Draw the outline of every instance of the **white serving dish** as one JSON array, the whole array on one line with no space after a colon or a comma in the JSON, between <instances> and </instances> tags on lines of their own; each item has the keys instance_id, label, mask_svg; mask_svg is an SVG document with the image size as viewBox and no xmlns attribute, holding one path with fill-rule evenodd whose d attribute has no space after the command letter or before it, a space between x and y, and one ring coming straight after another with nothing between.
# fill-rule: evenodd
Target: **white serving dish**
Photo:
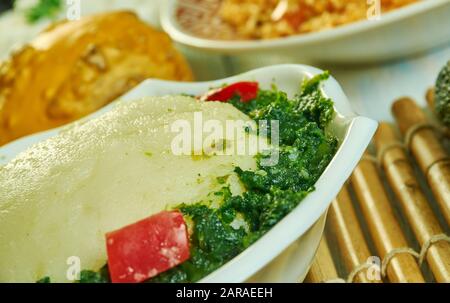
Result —
<instances>
[{"instance_id":1,"label":"white serving dish","mask_svg":"<svg viewBox=\"0 0 450 303\"><path fill-rule=\"evenodd\" d=\"M339 27L334 29L271 40L237 41L209 40L191 35L180 27L174 14L179 0L167 0L162 3L161 10L161 22L163 27L174 40L186 46L205 51L242 57L247 60L256 59L272 62L294 62L293 60L304 63L371 63L395 59L420 53L450 41L450 0L423 0L419 2L381 15L380 20L364 20Z\"/></svg>"},{"instance_id":2,"label":"white serving dish","mask_svg":"<svg viewBox=\"0 0 450 303\"><path fill-rule=\"evenodd\" d=\"M305 198L298 207L294 210L251 247L210 275L201 282L237 282L252 281L295 282L303 279L308 270L320 240L324 224L324 216L328 207L357 164L370 141L377 127L377 123L370 119L359 116L352 111L348 100L338 83L331 78L325 82L323 89L324 93L334 100L336 110L338 114L333 122L332 130L338 138L341 144L335 156L321 177L316 184L316 190ZM303 79L322 73L319 69L302 65L278 65L255 70L230 78L207 82L191 83L181 83L157 80L147 80L120 99L127 101L147 96L187 93L197 95L203 93L212 87L243 80L251 80L258 81L263 88L269 88L275 83L280 90L287 92L291 96L298 92L299 86ZM56 135L61 129L56 129L24 138L0 148L0 165L5 164L19 153L37 142ZM111 104L79 122L99 115L111 109L115 104Z\"/></svg>"}]
</instances>

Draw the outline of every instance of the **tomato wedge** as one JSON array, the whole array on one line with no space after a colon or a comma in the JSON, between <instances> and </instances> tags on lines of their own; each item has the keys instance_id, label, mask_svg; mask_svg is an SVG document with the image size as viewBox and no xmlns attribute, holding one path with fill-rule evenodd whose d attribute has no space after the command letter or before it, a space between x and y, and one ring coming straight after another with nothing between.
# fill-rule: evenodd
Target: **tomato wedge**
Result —
<instances>
[{"instance_id":1,"label":"tomato wedge","mask_svg":"<svg viewBox=\"0 0 450 303\"><path fill-rule=\"evenodd\" d=\"M241 97L241 102L247 102L251 100L256 98L258 93L259 85L257 82L238 82L222 88L211 91L206 94L201 99L205 101L214 101L227 102L232 98L237 95Z\"/></svg>"},{"instance_id":2,"label":"tomato wedge","mask_svg":"<svg viewBox=\"0 0 450 303\"><path fill-rule=\"evenodd\" d=\"M182 214L177 211L164 211L162 212L113 232L107 233L106 236L108 263L112 283L138 283L147 280L184 262L190 257L189 244L189 239L186 224Z\"/></svg>"}]
</instances>

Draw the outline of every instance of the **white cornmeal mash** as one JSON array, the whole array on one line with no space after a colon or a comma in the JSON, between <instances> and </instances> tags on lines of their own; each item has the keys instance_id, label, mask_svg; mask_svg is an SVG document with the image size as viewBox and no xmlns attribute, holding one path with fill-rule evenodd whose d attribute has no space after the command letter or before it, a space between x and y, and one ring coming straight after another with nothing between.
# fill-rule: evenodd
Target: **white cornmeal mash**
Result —
<instances>
[{"instance_id":1,"label":"white cornmeal mash","mask_svg":"<svg viewBox=\"0 0 450 303\"><path fill-rule=\"evenodd\" d=\"M120 103L111 111L93 120L70 127L57 136L33 146L0 169L0 282L32 282L49 275L53 282L68 282L66 275L68 268L67 259L72 256L80 257L81 269L97 270L107 263L105 233L121 228L174 205L215 199L209 194L219 190L225 185L218 181L218 177L228 176L227 182L234 194L241 194L244 189L234 172L236 165L245 170L256 170L256 159L250 155L210 156L206 157L187 155L178 157L172 153L171 145L174 135L170 126L177 120L188 120L192 125L195 112L202 112L204 120L250 120L247 116L229 104L218 102L201 102L189 97L153 97L128 103Z\"/></svg>"}]
</instances>

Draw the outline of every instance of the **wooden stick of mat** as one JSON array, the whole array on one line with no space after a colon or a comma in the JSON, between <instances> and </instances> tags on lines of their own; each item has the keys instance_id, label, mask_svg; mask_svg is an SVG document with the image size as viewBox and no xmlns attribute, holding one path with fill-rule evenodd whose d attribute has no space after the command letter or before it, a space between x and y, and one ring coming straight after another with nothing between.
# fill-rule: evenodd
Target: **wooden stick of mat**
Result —
<instances>
[{"instance_id":1,"label":"wooden stick of mat","mask_svg":"<svg viewBox=\"0 0 450 303\"><path fill-rule=\"evenodd\" d=\"M355 170L351 178L363 215L368 225L369 231L374 241L375 246L381 259L389 258L395 250L407 248L408 244L390 205L387 194L381 181L376 163L367 158L367 153ZM387 275L390 281L395 283L402 282L424 282L424 278L416 261L412 255L404 253L399 253L394 255L387 266Z\"/></svg>"},{"instance_id":2,"label":"wooden stick of mat","mask_svg":"<svg viewBox=\"0 0 450 303\"><path fill-rule=\"evenodd\" d=\"M306 283L320 283L328 281L340 280L334 263L331 254L325 235L324 235L321 241L315 258L308 274L305 280Z\"/></svg>"},{"instance_id":3,"label":"wooden stick of mat","mask_svg":"<svg viewBox=\"0 0 450 303\"><path fill-rule=\"evenodd\" d=\"M435 91L434 93L434 88L431 88L427 90L426 95L426 99L429 107L434 113L434 105L435 107L434 101Z\"/></svg>"},{"instance_id":4,"label":"wooden stick of mat","mask_svg":"<svg viewBox=\"0 0 450 303\"><path fill-rule=\"evenodd\" d=\"M356 215L347 187L345 185L330 207L328 217L328 225L336 239L346 268L349 273L357 269L361 264L365 264L371 255ZM359 272L355 277L354 282L367 283L379 283L383 281L373 279L367 274L367 269Z\"/></svg>"},{"instance_id":5,"label":"wooden stick of mat","mask_svg":"<svg viewBox=\"0 0 450 303\"><path fill-rule=\"evenodd\" d=\"M386 123L381 123L375 136L374 142L379 155L380 163L384 169L389 183L393 189L401 205L401 207L420 245L424 246L426 242L436 235L443 234L443 231L434 215L425 195L422 191L415 175L405 150L402 146L392 126ZM431 269L435 277L437 282L450 282L450 242L440 241L432 245L427 251L426 258Z\"/></svg>"},{"instance_id":6,"label":"wooden stick of mat","mask_svg":"<svg viewBox=\"0 0 450 303\"><path fill-rule=\"evenodd\" d=\"M392 111L402 134L406 137L409 138L407 144L425 176L439 204L446 221L450 226L450 160L449 156L441 144L438 137L432 127L426 127L428 122L425 115L418 105L412 100L408 98L403 98L398 100L393 104ZM421 125L425 127L417 127Z\"/></svg>"}]
</instances>

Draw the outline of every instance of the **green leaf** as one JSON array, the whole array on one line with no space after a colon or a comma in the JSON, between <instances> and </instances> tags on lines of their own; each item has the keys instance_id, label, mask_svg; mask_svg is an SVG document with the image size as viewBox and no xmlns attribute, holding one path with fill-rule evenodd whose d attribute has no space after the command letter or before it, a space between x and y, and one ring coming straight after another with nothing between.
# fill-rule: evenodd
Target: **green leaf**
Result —
<instances>
[{"instance_id":1,"label":"green leaf","mask_svg":"<svg viewBox=\"0 0 450 303\"><path fill-rule=\"evenodd\" d=\"M29 9L26 13L26 17L28 22L31 23L35 23L43 19L47 18L51 18L55 16L60 10L62 7L62 1L60 0L39 0L37 4Z\"/></svg>"},{"instance_id":2,"label":"green leaf","mask_svg":"<svg viewBox=\"0 0 450 303\"><path fill-rule=\"evenodd\" d=\"M36 283L40 283L45 284L51 283L51 281L50 277L45 277L37 281L36 282Z\"/></svg>"}]
</instances>

